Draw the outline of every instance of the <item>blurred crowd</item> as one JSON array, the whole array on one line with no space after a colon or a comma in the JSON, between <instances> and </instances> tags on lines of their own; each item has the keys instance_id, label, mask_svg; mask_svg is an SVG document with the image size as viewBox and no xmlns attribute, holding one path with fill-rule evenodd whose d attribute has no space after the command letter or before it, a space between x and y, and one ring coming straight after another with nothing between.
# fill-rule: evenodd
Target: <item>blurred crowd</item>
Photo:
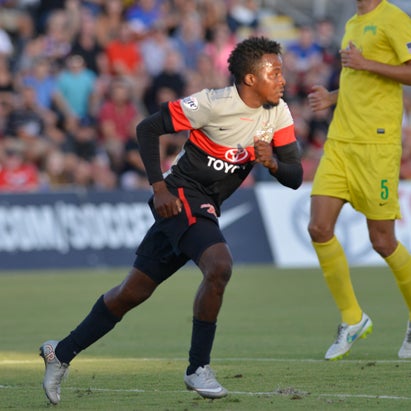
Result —
<instances>
[{"instance_id":1,"label":"blurred crowd","mask_svg":"<svg viewBox=\"0 0 411 411\"><path fill-rule=\"evenodd\" d=\"M0 191L16 192L65 190L76 188L107 190L149 188L135 135L135 126L144 117L156 111L162 102L188 95L201 89L223 87L231 83L227 67L227 57L236 43L249 35L272 35L261 24L261 4L255 0L0 0ZM339 42L332 19L325 18L305 25L295 26L295 34L283 43L284 69L287 82L285 98L294 116L297 136L302 148L305 180L311 180L321 154L332 110L314 114L308 108L306 96L313 84L322 84L330 88L338 87L339 62L338 53ZM411 178L411 93L405 93L403 178ZM163 171L167 170L187 137L184 133L163 136L160 140ZM250 185L270 177L257 167L245 184ZM264 10L264 16L275 11Z\"/></svg>"}]
</instances>

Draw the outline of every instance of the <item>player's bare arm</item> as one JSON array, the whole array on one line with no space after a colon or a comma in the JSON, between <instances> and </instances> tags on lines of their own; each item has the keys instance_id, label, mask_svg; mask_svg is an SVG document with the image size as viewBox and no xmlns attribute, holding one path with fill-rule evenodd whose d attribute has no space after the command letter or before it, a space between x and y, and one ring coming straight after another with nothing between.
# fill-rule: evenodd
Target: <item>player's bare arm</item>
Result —
<instances>
[{"instance_id":1,"label":"player's bare arm","mask_svg":"<svg viewBox=\"0 0 411 411\"><path fill-rule=\"evenodd\" d=\"M314 112L323 110L328 108L336 104L338 96L338 90L328 91L324 86L318 85L314 85L311 92L308 95L308 102L311 109Z\"/></svg>"},{"instance_id":2,"label":"player's bare arm","mask_svg":"<svg viewBox=\"0 0 411 411\"><path fill-rule=\"evenodd\" d=\"M378 62L373 60L367 59L363 56L360 49L355 46L353 42L349 42L348 48L340 51L341 61L343 67L359 70L365 70L388 78L397 81L402 84L411 85L411 60L401 65L396 65L396 66Z\"/></svg>"}]
</instances>

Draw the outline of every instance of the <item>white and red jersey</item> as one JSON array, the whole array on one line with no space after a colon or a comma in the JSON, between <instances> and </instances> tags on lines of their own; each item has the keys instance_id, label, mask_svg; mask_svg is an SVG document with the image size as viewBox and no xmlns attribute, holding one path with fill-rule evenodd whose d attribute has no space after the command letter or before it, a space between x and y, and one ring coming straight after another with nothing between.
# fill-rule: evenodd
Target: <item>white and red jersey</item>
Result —
<instances>
[{"instance_id":1,"label":"white and red jersey","mask_svg":"<svg viewBox=\"0 0 411 411\"><path fill-rule=\"evenodd\" d=\"M203 193L212 197L218 206L239 187L251 170L255 160L254 147L254 137L258 136L270 141L274 149L295 142L294 124L289 108L282 99L277 106L253 108L247 106L240 97L235 86L231 86L221 89L205 89L188 97L168 103L169 110L173 126L176 132L189 130L188 140L170 170L165 174L167 183L176 188L189 185Z\"/></svg>"}]
</instances>

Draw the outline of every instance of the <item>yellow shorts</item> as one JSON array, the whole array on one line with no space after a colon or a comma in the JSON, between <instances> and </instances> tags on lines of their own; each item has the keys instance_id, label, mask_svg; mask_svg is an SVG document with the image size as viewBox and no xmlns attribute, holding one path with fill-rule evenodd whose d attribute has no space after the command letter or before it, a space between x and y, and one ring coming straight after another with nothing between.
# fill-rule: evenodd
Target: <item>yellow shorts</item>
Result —
<instances>
[{"instance_id":1,"label":"yellow shorts","mask_svg":"<svg viewBox=\"0 0 411 411\"><path fill-rule=\"evenodd\" d=\"M376 220L387 220L400 219L401 215L398 195L399 171L402 149L400 145L378 144L354 144L331 140L327 140L324 146L324 152L314 178L311 195L321 195L340 198L350 203L354 209L365 215L367 219Z\"/></svg>"}]
</instances>

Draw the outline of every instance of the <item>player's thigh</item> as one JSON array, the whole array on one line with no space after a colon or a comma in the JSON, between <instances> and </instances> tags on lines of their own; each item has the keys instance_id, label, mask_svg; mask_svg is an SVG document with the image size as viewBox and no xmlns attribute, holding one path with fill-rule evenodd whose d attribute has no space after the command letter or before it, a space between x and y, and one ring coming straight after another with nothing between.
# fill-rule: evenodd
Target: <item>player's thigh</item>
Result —
<instances>
[{"instance_id":1,"label":"player's thigh","mask_svg":"<svg viewBox=\"0 0 411 411\"><path fill-rule=\"evenodd\" d=\"M396 145L383 145L379 144L365 145L351 145L350 162L347 170L352 207L363 214L370 220L393 220L401 218L398 195L399 172L401 153L401 147Z\"/></svg>"},{"instance_id":2,"label":"player's thigh","mask_svg":"<svg viewBox=\"0 0 411 411\"><path fill-rule=\"evenodd\" d=\"M310 215L310 219L308 227L309 232L313 241L324 242L330 240L334 233L334 229L339 215L346 200L328 196L314 195L311 198Z\"/></svg>"},{"instance_id":3,"label":"player's thigh","mask_svg":"<svg viewBox=\"0 0 411 411\"><path fill-rule=\"evenodd\" d=\"M175 246L168 236L165 233L161 224L155 223L149 230L140 244L136 252L137 255L133 265L134 268L140 271L152 279L155 283L160 284L171 276L179 269L187 263L188 257L182 253L176 251Z\"/></svg>"},{"instance_id":4,"label":"player's thigh","mask_svg":"<svg viewBox=\"0 0 411 411\"><path fill-rule=\"evenodd\" d=\"M311 195L316 196L323 196L337 198L346 201L350 201L350 194L348 186L346 170L346 163L347 159L344 152L345 152L346 143L342 143L334 140L327 140L324 146L324 152L316 171L311 190Z\"/></svg>"},{"instance_id":5,"label":"player's thigh","mask_svg":"<svg viewBox=\"0 0 411 411\"><path fill-rule=\"evenodd\" d=\"M228 246L219 226L212 220L205 218L198 218L196 223L191 226L181 238L179 245L180 250L189 258L197 264L204 274L213 271L230 271L232 266L232 256Z\"/></svg>"}]
</instances>

